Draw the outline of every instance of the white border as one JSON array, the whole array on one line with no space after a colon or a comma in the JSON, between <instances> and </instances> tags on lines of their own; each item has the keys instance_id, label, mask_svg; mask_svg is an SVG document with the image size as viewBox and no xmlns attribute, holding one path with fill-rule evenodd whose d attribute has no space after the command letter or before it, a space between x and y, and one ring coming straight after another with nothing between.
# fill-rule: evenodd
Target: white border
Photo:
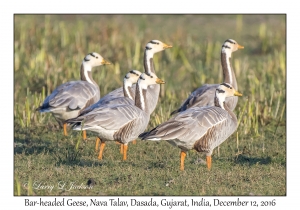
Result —
<instances>
[{"instance_id":1,"label":"white border","mask_svg":"<svg viewBox=\"0 0 300 210\"><path fill-rule=\"evenodd\" d=\"M1 127L2 133L1 144L1 189L0 191L2 208L14 206L24 209L24 197L13 197L13 157L12 152L13 120L13 14L18 13L35 13L39 14L48 13L114 13L137 13L141 14L146 13L156 13L163 14L167 13L178 14L192 13L196 14L211 13L218 13L222 14L229 13L235 14L246 13L276 13L287 14L287 91L288 102L287 111L287 152L288 150L287 159L287 197L274 197L277 201L277 205L275 209L281 209L284 207L298 207L298 183L299 165L296 161L298 158L299 139L297 131L298 127L297 117L299 112L296 108L299 103L297 97L300 93L296 93L300 69L296 62L299 57L296 51L299 49L299 17L298 4L286 1L259 1L255 0L249 1L192 1L188 0L182 1L132 1L61 1L54 0L46 2L28 0L26 1L9 1L3 2L0 9L1 13L0 26L1 24L1 36L0 40L2 65L1 67L2 79L0 86L2 100L1 101ZM239 197L244 200L251 200L252 198L258 201L269 199L273 199L273 197ZM66 197L69 199L89 200L89 197ZM210 200L215 198L211 197L203 197ZM125 199L130 199L133 197L122 197ZM229 201L229 196L223 198ZM38 199L38 197L30 197L33 199ZM75 207L63 207L71 209ZM111 206L110 209L118 209ZM108 199L111 197L104 197Z\"/></svg>"}]
</instances>

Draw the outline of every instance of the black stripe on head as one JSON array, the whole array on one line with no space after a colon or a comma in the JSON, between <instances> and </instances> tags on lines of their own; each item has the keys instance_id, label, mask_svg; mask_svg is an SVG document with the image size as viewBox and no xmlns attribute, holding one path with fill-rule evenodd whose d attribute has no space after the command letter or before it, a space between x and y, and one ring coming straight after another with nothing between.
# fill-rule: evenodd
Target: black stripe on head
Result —
<instances>
[{"instance_id":1,"label":"black stripe on head","mask_svg":"<svg viewBox=\"0 0 300 210\"><path fill-rule=\"evenodd\" d=\"M216 89L217 92L220 93L225 93L225 91L220 89Z\"/></svg>"},{"instance_id":2,"label":"black stripe on head","mask_svg":"<svg viewBox=\"0 0 300 210\"><path fill-rule=\"evenodd\" d=\"M138 74L132 70L129 72L129 73L139 76L139 74Z\"/></svg>"},{"instance_id":3,"label":"black stripe on head","mask_svg":"<svg viewBox=\"0 0 300 210\"><path fill-rule=\"evenodd\" d=\"M226 83L224 83L220 84L228 88L232 89L232 86L231 86Z\"/></svg>"},{"instance_id":4,"label":"black stripe on head","mask_svg":"<svg viewBox=\"0 0 300 210\"><path fill-rule=\"evenodd\" d=\"M224 42L228 42L232 44L237 44L235 42L229 39Z\"/></svg>"},{"instance_id":5,"label":"black stripe on head","mask_svg":"<svg viewBox=\"0 0 300 210\"><path fill-rule=\"evenodd\" d=\"M131 78L129 76L128 77L126 73L125 78L127 79Z\"/></svg>"},{"instance_id":6,"label":"black stripe on head","mask_svg":"<svg viewBox=\"0 0 300 210\"><path fill-rule=\"evenodd\" d=\"M222 45L222 48L226 48L231 49L230 47L226 45Z\"/></svg>"},{"instance_id":7,"label":"black stripe on head","mask_svg":"<svg viewBox=\"0 0 300 210\"><path fill-rule=\"evenodd\" d=\"M94 57L96 56L92 53L88 54Z\"/></svg>"},{"instance_id":8,"label":"black stripe on head","mask_svg":"<svg viewBox=\"0 0 300 210\"><path fill-rule=\"evenodd\" d=\"M148 43L157 44L158 46L159 43L152 40Z\"/></svg>"},{"instance_id":9,"label":"black stripe on head","mask_svg":"<svg viewBox=\"0 0 300 210\"><path fill-rule=\"evenodd\" d=\"M86 61L91 61L85 57L84 60L84 61L88 62Z\"/></svg>"},{"instance_id":10,"label":"black stripe on head","mask_svg":"<svg viewBox=\"0 0 300 210\"><path fill-rule=\"evenodd\" d=\"M141 75L139 79L145 80L145 78Z\"/></svg>"},{"instance_id":11,"label":"black stripe on head","mask_svg":"<svg viewBox=\"0 0 300 210\"><path fill-rule=\"evenodd\" d=\"M146 46L145 49L147 50L151 50L152 48Z\"/></svg>"}]
</instances>

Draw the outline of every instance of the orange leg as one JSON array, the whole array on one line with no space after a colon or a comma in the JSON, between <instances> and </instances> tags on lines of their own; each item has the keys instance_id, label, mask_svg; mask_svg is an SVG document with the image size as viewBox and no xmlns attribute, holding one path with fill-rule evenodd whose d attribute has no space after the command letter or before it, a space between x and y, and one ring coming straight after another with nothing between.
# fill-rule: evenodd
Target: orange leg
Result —
<instances>
[{"instance_id":1,"label":"orange leg","mask_svg":"<svg viewBox=\"0 0 300 210\"><path fill-rule=\"evenodd\" d=\"M180 158L180 170L183 171L184 169L184 161L186 156L186 152L185 151L181 151Z\"/></svg>"},{"instance_id":2,"label":"orange leg","mask_svg":"<svg viewBox=\"0 0 300 210\"><path fill-rule=\"evenodd\" d=\"M120 154L123 154L124 149L124 145L119 143L120 145Z\"/></svg>"},{"instance_id":3,"label":"orange leg","mask_svg":"<svg viewBox=\"0 0 300 210\"><path fill-rule=\"evenodd\" d=\"M97 152L99 148L100 138L98 137L96 138L95 151Z\"/></svg>"},{"instance_id":4,"label":"orange leg","mask_svg":"<svg viewBox=\"0 0 300 210\"><path fill-rule=\"evenodd\" d=\"M211 156L206 156L206 160L208 169L209 171L211 169L211 165L212 159L211 161Z\"/></svg>"},{"instance_id":5,"label":"orange leg","mask_svg":"<svg viewBox=\"0 0 300 210\"><path fill-rule=\"evenodd\" d=\"M133 140L132 143L135 144L138 142L135 140Z\"/></svg>"},{"instance_id":6,"label":"orange leg","mask_svg":"<svg viewBox=\"0 0 300 210\"><path fill-rule=\"evenodd\" d=\"M102 160L103 152L105 146L105 142L101 142L100 147L100 149L98 157L99 160Z\"/></svg>"},{"instance_id":7,"label":"orange leg","mask_svg":"<svg viewBox=\"0 0 300 210\"><path fill-rule=\"evenodd\" d=\"M67 131L67 124L65 122L63 125L64 132L64 136L68 136Z\"/></svg>"},{"instance_id":8,"label":"orange leg","mask_svg":"<svg viewBox=\"0 0 300 210\"><path fill-rule=\"evenodd\" d=\"M127 155L128 145L123 145L123 159L124 161L127 160Z\"/></svg>"},{"instance_id":9,"label":"orange leg","mask_svg":"<svg viewBox=\"0 0 300 210\"><path fill-rule=\"evenodd\" d=\"M87 136L86 135L86 130L83 130L82 132L83 140L86 140Z\"/></svg>"}]
</instances>

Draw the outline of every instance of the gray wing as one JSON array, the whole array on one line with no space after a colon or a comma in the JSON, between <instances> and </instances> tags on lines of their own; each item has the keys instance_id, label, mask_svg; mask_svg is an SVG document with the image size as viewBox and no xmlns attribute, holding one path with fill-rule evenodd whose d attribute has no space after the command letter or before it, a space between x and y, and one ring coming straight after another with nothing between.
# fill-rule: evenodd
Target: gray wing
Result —
<instances>
[{"instance_id":1,"label":"gray wing","mask_svg":"<svg viewBox=\"0 0 300 210\"><path fill-rule=\"evenodd\" d=\"M56 109L57 108L67 108L71 110L83 109L91 105L100 99L100 92L98 87L85 81L71 81L61 85L52 92L44 101L41 107L39 108L40 112L48 112Z\"/></svg>"},{"instance_id":2,"label":"gray wing","mask_svg":"<svg viewBox=\"0 0 300 210\"><path fill-rule=\"evenodd\" d=\"M146 95L146 99L144 100L147 100L148 106L150 113L151 114L155 109L158 101L160 90L160 86L159 84L155 84L153 85L149 85L147 89Z\"/></svg>"},{"instance_id":3,"label":"gray wing","mask_svg":"<svg viewBox=\"0 0 300 210\"><path fill-rule=\"evenodd\" d=\"M132 100L122 99L120 98L124 98L123 86L119 88L114 90L103 97L97 102L91 106L80 112L83 114L87 113L105 104L109 105L118 104L130 104ZM156 107L158 101L160 89L160 85L154 84L156 85L152 85L148 86L146 98L145 100L147 100L150 113L152 113ZM130 87L133 91L132 90L133 96L134 99L135 97L136 84L135 83L132 87Z\"/></svg>"},{"instance_id":4,"label":"gray wing","mask_svg":"<svg viewBox=\"0 0 300 210\"><path fill-rule=\"evenodd\" d=\"M183 102L179 109L176 110L171 113L171 115L184 111L193 107L197 107L214 106L214 100L216 88L220 85L218 84L205 84L191 93L187 99ZM234 96L236 97L230 97L225 100L227 105L230 110L234 110L236 106L238 99L238 97Z\"/></svg>"},{"instance_id":5,"label":"gray wing","mask_svg":"<svg viewBox=\"0 0 300 210\"><path fill-rule=\"evenodd\" d=\"M217 145L221 144L227 137L235 131L237 126L236 121L236 117L234 120L228 112L220 108L213 106L210 107L192 108L182 112L148 132L141 134L139 137L144 140L177 140L177 146L182 147L188 149L192 149L196 141L204 137L207 142L206 147L213 148Z\"/></svg>"},{"instance_id":6,"label":"gray wing","mask_svg":"<svg viewBox=\"0 0 300 210\"><path fill-rule=\"evenodd\" d=\"M109 100L101 100L101 99L96 103L92 105L81 111L80 116L90 112L94 110L96 110L95 111L103 106L123 105L134 105L134 101L132 99L125 97L119 97L117 98L112 98ZM106 99L108 99L107 97Z\"/></svg>"},{"instance_id":7,"label":"gray wing","mask_svg":"<svg viewBox=\"0 0 300 210\"><path fill-rule=\"evenodd\" d=\"M100 101L109 101L114 98L124 97L123 87L119 87L121 88L118 88L112 91L101 98ZM134 89L135 91L135 88Z\"/></svg>"},{"instance_id":8,"label":"gray wing","mask_svg":"<svg viewBox=\"0 0 300 210\"><path fill-rule=\"evenodd\" d=\"M116 131L114 135L114 139L123 142L137 138L139 134L145 130L147 126L149 121L149 117L142 110L137 107L133 105L115 105L111 106L103 106L96 109L86 114L71 120L66 121L70 123L75 123L73 129L77 129L90 130L97 132L97 128L101 127L101 128L108 132L114 130Z\"/></svg>"}]
</instances>

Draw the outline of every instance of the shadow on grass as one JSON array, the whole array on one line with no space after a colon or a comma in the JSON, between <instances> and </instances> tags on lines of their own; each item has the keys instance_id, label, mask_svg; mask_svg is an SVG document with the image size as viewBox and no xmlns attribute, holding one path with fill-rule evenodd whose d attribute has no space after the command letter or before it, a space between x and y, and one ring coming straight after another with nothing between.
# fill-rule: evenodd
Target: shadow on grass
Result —
<instances>
[{"instance_id":1,"label":"shadow on grass","mask_svg":"<svg viewBox=\"0 0 300 210\"><path fill-rule=\"evenodd\" d=\"M27 155L38 154L47 152L52 153L54 152L54 148L52 147L50 142L38 142L33 140L16 138L14 140L14 155L19 154L25 153L25 155Z\"/></svg>"},{"instance_id":2,"label":"shadow on grass","mask_svg":"<svg viewBox=\"0 0 300 210\"><path fill-rule=\"evenodd\" d=\"M255 165L264 165L271 164L272 160L269 156L264 158L256 157L251 157L244 155L240 155L236 157L234 161L235 163L244 165L247 164L250 166Z\"/></svg>"},{"instance_id":3,"label":"shadow on grass","mask_svg":"<svg viewBox=\"0 0 300 210\"><path fill-rule=\"evenodd\" d=\"M160 161L150 161L150 163L149 161L145 167L145 170L158 169L165 169L167 166L166 162Z\"/></svg>"}]
</instances>

